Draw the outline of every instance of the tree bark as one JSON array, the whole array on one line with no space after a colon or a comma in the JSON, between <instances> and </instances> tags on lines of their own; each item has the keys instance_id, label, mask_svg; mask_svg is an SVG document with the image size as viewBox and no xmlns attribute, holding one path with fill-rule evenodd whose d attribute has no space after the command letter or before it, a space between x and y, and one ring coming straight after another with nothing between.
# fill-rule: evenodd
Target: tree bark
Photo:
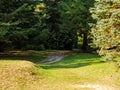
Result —
<instances>
[{"instance_id":1,"label":"tree bark","mask_svg":"<svg viewBox=\"0 0 120 90\"><path fill-rule=\"evenodd\" d=\"M85 32L83 34L83 39L82 48L81 48L83 52L86 52L88 48L88 40L87 36L88 38L88 34L89 33Z\"/></svg>"}]
</instances>

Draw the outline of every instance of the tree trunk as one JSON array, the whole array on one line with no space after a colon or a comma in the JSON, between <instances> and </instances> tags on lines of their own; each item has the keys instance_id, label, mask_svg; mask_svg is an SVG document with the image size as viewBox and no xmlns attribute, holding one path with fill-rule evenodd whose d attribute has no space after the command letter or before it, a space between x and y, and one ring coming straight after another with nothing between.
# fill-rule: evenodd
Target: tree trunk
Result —
<instances>
[{"instance_id":1,"label":"tree trunk","mask_svg":"<svg viewBox=\"0 0 120 90\"><path fill-rule=\"evenodd\" d=\"M85 32L83 34L83 42L82 47L82 51L85 52L87 51L88 43L88 39L87 38L88 34L89 33Z\"/></svg>"}]
</instances>

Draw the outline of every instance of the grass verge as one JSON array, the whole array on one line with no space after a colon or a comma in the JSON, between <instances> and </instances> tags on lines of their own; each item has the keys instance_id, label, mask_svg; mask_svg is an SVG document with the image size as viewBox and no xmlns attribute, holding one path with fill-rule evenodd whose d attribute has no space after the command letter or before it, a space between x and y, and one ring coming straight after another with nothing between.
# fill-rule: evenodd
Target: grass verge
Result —
<instances>
[{"instance_id":1,"label":"grass verge","mask_svg":"<svg viewBox=\"0 0 120 90\"><path fill-rule=\"evenodd\" d=\"M5 56L1 58L0 63L0 89L3 90L94 90L90 88L76 88L71 86L75 85L92 84L97 84L109 86L117 88L120 88L120 71L115 67L114 63L110 62L111 63L106 63L102 62L100 56L91 54L84 53L78 54L74 54L67 56L60 61L55 63L50 64L46 64L40 63L45 57L45 56L47 52L43 52L30 51L26 52L23 52L8 54L7 57Z\"/></svg>"}]
</instances>

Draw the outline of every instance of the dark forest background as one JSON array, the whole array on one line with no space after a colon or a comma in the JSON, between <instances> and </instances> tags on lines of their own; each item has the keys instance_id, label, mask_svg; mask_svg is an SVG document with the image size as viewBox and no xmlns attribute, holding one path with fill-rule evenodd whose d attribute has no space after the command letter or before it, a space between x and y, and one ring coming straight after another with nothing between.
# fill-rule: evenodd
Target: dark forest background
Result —
<instances>
[{"instance_id":1,"label":"dark forest background","mask_svg":"<svg viewBox=\"0 0 120 90\"><path fill-rule=\"evenodd\" d=\"M94 20L92 19L90 11L89 12L90 7L93 7L94 1L95 0L9 0L11 1L4 0L0 0L0 51L9 50L41 50L52 49L67 50L71 50L75 48L81 49L84 51L88 51L89 47L90 49L91 37L90 32L91 28L90 28L89 24L94 22Z\"/></svg>"}]
</instances>

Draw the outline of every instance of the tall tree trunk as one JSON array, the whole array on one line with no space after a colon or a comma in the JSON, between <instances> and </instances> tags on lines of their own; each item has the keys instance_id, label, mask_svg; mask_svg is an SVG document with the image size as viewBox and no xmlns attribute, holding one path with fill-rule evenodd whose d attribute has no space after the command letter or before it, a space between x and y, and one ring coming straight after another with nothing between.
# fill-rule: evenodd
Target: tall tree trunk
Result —
<instances>
[{"instance_id":1,"label":"tall tree trunk","mask_svg":"<svg viewBox=\"0 0 120 90\"><path fill-rule=\"evenodd\" d=\"M83 41L82 48L83 52L86 52L87 51L88 43L88 39L87 38L88 34L89 33L85 32L83 34Z\"/></svg>"}]
</instances>

